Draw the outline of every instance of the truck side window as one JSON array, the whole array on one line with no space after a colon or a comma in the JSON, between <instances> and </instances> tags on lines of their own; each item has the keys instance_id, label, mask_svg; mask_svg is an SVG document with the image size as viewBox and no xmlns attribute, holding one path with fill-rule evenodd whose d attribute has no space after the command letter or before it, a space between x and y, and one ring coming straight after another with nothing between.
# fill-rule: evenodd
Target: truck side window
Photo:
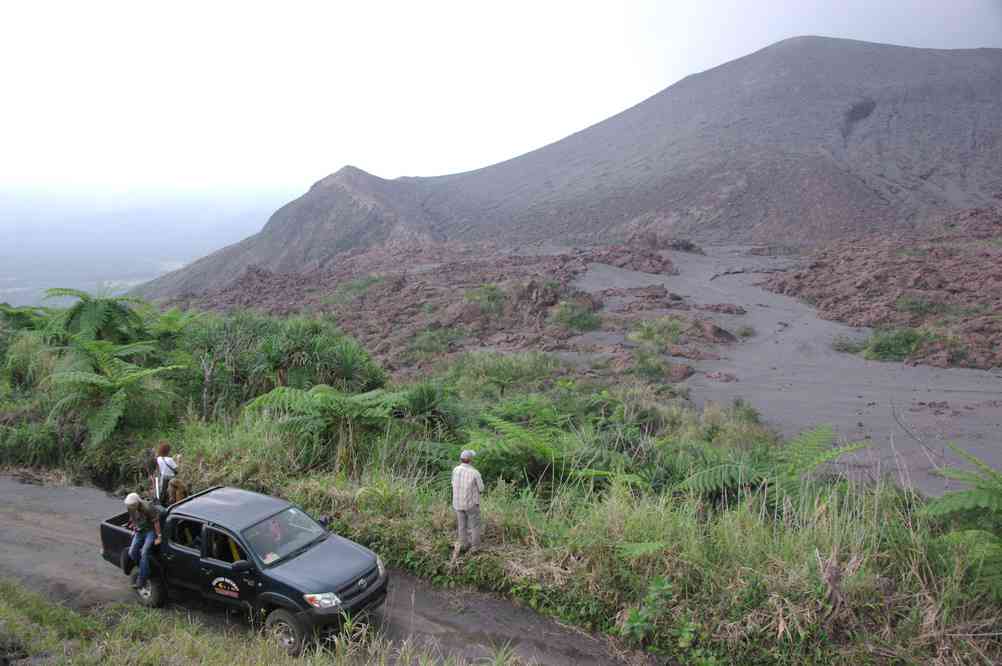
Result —
<instances>
[{"instance_id":1,"label":"truck side window","mask_svg":"<svg viewBox=\"0 0 1002 666\"><path fill-rule=\"evenodd\" d=\"M231 563L243 559L247 559L246 555L234 539L224 533L210 529L206 530L208 540L206 554L207 557L227 563Z\"/></svg>"},{"instance_id":2,"label":"truck side window","mask_svg":"<svg viewBox=\"0 0 1002 666\"><path fill-rule=\"evenodd\" d=\"M201 547L203 524L199 521L184 519L180 519L174 525L172 536L175 543L179 545L201 551Z\"/></svg>"}]
</instances>

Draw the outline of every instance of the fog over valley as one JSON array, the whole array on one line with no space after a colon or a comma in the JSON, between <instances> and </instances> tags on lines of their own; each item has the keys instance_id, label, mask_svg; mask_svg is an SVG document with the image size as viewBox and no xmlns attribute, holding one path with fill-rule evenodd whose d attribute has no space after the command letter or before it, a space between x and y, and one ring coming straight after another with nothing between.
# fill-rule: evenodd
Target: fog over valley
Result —
<instances>
[{"instance_id":1,"label":"fog over valley","mask_svg":"<svg viewBox=\"0 0 1002 666\"><path fill-rule=\"evenodd\" d=\"M69 287L92 291L117 293L178 268L199 257L259 231L272 212L297 192L278 191L139 194L100 197L18 191L0 192L0 301L16 305L40 304L48 287Z\"/></svg>"}]
</instances>

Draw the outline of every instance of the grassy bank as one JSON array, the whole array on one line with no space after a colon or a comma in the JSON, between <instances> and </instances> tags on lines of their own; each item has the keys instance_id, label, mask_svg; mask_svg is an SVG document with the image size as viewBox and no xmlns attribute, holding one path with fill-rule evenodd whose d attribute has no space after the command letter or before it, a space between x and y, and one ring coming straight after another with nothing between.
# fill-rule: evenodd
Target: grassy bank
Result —
<instances>
[{"instance_id":1,"label":"grassy bank","mask_svg":"<svg viewBox=\"0 0 1002 666\"><path fill-rule=\"evenodd\" d=\"M1002 659L999 635L1001 477L986 469L984 493L934 504L891 485L856 485L832 472L829 463L857 446L837 443L829 429L819 428L785 443L763 426L747 403L693 409L672 385L581 376L547 354L463 355L417 383L395 385L372 358L329 319L272 319L246 313L224 318L130 309L120 322L109 304L107 318L75 318L66 312L6 315L0 348L5 357L0 410L0 463L57 467L117 490L146 490L142 467L153 444L166 438L183 457L181 473L192 489L225 483L280 495L333 519L336 530L375 549L389 562L442 585L468 585L491 590L552 615L682 663L712 664L991 663ZM449 566L455 519L450 509L449 472L462 448L473 448L488 487L483 500L486 549Z\"/></svg>"},{"instance_id":2,"label":"grassy bank","mask_svg":"<svg viewBox=\"0 0 1002 666\"><path fill-rule=\"evenodd\" d=\"M121 665L204 664L209 666L238 664L252 666L310 666L314 664L376 665L441 663L450 666L465 666L468 662L423 646L419 647L408 643L392 645L369 626L358 623L346 626L338 636L310 648L302 658L291 658L258 632L204 625L191 615L146 609L135 605L112 605L83 613L52 603L11 580L0 580L0 663L24 659L28 663L99 665L112 663ZM505 647L497 650L489 662L501 666L514 666L519 663Z\"/></svg>"}]
</instances>

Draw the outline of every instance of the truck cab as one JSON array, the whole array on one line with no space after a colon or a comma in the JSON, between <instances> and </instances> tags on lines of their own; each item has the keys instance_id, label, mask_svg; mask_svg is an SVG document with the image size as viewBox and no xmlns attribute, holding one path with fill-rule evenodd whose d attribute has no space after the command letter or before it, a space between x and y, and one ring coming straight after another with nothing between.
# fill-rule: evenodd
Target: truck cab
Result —
<instances>
[{"instance_id":1,"label":"truck cab","mask_svg":"<svg viewBox=\"0 0 1002 666\"><path fill-rule=\"evenodd\" d=\"M369 549L332 533L295 505L274 497L235 488L215 487L187 498L161 512L162 543L154 549L150 581L136 592L142 604L156 607L163 604L170 589L186 590L213 601L246 609L265 620L266 629L290 653L299 653L312 633L323 627L337 624L344 615L375 609L385 601L389 577L380 559ZM102 522L102 556L135 577L128 551L133 532L127 529L127 512Z\"/></svg>"}]
</instances>

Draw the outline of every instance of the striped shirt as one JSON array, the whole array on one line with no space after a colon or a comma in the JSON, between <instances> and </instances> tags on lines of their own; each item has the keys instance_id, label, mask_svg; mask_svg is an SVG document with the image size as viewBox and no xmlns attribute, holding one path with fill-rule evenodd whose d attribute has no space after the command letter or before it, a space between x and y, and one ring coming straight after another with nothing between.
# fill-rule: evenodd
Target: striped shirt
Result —
<instances>
[{"instance_id":1,"label":"striped shirt","mask_svg":"<svg viewBox=\"0 0 1002 666\"><path fill-rule=\"evenodd\" d=\"M461 464L454 468L452 475L453 508L458 511L465 511L480 505L480 494L485 488L480 474L475 468L468 464Z\"/></svg>"}]
</instances>

